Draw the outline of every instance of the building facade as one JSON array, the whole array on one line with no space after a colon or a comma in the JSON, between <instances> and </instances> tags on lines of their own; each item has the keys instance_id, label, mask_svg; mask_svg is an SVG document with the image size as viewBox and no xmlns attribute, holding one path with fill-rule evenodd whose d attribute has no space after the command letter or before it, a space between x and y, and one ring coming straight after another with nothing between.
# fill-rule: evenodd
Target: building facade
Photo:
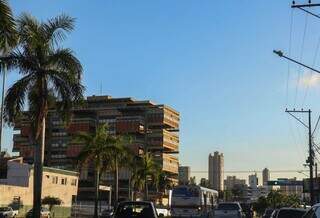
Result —
<instances>
[{"instance_id":1,"label":"building facade","mask_svg":"<svg viewBox=\"0 0 320 218\"><path fill-rule=\"evenodd\" d=\"M188 184L191 176L190 173L190 167L188 166L179 166L179 184Z\"/></svg>"},{"instance_id":2,"label":"building facade","mask_svg":"<svg viewBox=\"0 0 320 218\"><path fill-rule=\"evenodd\" d=\"M270 179L270 172L268 168L264 168L266 169L263 169L262 174L263 186L267 186L267 184Z\"/></svg>"},{"instance_id":3,"label":"building facade","mask_svg":"<svg viewBox=\"0 0 320 218\"><path fill-rule=\"evenodd\" d=\"M235 177L237 176L227 176L227 177L224 181L224 189L227 190L231 190L237 185L242 185L242 186L246 185L246 180L244 179L239 179Z\"/></svg>"},{"instance_id":4,"label":"building facade","mask_svg":"<svg viewBox=\"0 0 320 218\"><path fill-rule=\"evenodd\" d=\"M15 201L18 201L25 206L32 206L33 202L33 166L22 162L22 158L18 159L13 159L7 162L7 174L6 178L0 179L0 205L8 205ZM42 191L42 198L47 196L56 197L62 200L62 207L71 207L73 199L76 199L78 188L78 183L79 173L76 172L46 167L43 168Z\"/></svg>"},{"instance_id":5,"label":"building facade","mask_svg":"<svg viewBox=\"0 0 320 218\"><path fill-rule=\"evenodd\" d=\"M224 190L224 158L223 154L216 151L214 154L209 154L208 163L208 177L210 185L210 188L220 191Z\"/></svg>"},{"instance_id":6,"label":"building facade","mask_svg":"<svg viewBox=\"0 0 320 218\"><path fill-rule=\"evenodd\" d=\"M258 178L256 173L252 175L249 175L248 180L249 178L249 187L252 189L257 189L258 185Z\"/></svg>"},{"instance_id":7,"label":"building facade","mask_svg":"<svg viewBox=\"0 0 320 218\"><path fill-rule=\"evenodd\" d=\"M78 163L77 158L84 145L71 139L79 132L93 133L98 124L108 124L108 130L110 134L131 136L132 142L128 146L136 155L140 155L142 149L146 149L154 155L154 160L159 164L169 180L174 183L178 183L178 171L179 161L177 155L173 154L179 152L179 113L175 110L165 105L159 105L149 101L139 101L132 98L113 98L110 96L89 96L81 105L72 109L72 118L69 124L65 125L57 111L53 107L49 112L46 122L46 136L45 159L45 165L48 166L62 169L73 170L78 167ZM31 130L30 121L26 113L20 120L15 123L14 129L17 133L13 137L14 142L13 151L19 153L29 163L33 163L33 147L30 140ZM94 173L90 163L87 167L83 167L80 174L79 195L84 197L93 199ZM120 187L120 196L127 196L129 174L128 170L121 170L119 183ZM112 176L105 175L102 179L107 185L112 184Z\"/></svg>"}]
</instances>

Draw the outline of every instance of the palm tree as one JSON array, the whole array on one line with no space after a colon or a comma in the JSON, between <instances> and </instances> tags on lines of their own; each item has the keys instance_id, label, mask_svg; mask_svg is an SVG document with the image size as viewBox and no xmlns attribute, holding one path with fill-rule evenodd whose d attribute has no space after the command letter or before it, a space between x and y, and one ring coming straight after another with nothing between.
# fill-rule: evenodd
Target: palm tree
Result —
<instances>
[{"instance_id":1,"label":"palm tree","mask_svg":"<svg viewBox=\"0 0 320 218\"><path fill-rule=\"evenodd\" d=\"M103 171L111 171L113 175L113 179L114 183L113 185L114 189L114 205L115 207L118 202L119 198L119 169L126 167L128 167L130 162L129 160L132 159L133 155L131 151L126 145L130 144L130 138L122 136L113 136L114 138L113 142L109 142L108 146L108 150L104 167Z\"/></svg>"},{"instance_id":2,"label":"palm tree","mask_svg":"<svg viewBox=\"0 0 320 218\"><path fill-rule=\"evenodd\" d=\"M13 125L22 113L27 102L29 109L28 115L33 127L32 138L35 144L34 163L34 191L33 196L34 218L40 218L43 167L44 157L45 141L46 119L49 107L48 103L49 99L53 97L57 100L56 109L66 115L77 101L81 99L84 89L81 83L82 66L78 60L70 49L61 48L60 44L66 36L65 34L74 29L74 19L66 15L62 15L44 22L40 22L31 16L24 13L17 21L17 29L19 37L19 46L10 52L6 57L2 57L0 60L7 65L9 70L17 69L22 78L17 81L9 88L5 97L4 106L4 116L5 120L9 125ZM69 116L63 116L65 119Z\"/></svg>"},{"instance_id":3,"label":"palm tree","mask_svg":"<svg viewBox=\"0 0 320 218\"><path fill-rule=\"evenodd\" d=\"M15 21L13 17L12 11L7 1L5 0L0 0L0 56L6 56L12 48L16 46L17 40L17 35L15 25ZM6 80L7 68L5 64L1 62L0 65L0 73L1 71L3 77L2 80L1 106L0 111L0 154L1 152L2 139L3 119L3 111L5 82Z\"/></svg>"},{"instance_id":4,"label":"palm tree","mask_svg":"<svg viewBox=\"0 0 320 218\"><path fill-rule=\"evenodd\" d=\"M108 146L109 144L113 144L116 142L115 138L109 135L107 129L107 125L98 125L94 134L86 133L78 133L75 137L75 142L79 142L85 145L81 151L78 158L81 165L87 164L88 161L93 162L94 166L95 178L95 197L94 218L98 217L98 205L99 193L100 175L103 169L104 163L107 156L109 156L110 149Z\"/></svg>"},{"instance_id":5,"label":"palm tree","mask_svg":"<svg viewBox=\"0 0 320 218\"><path fill-rule=\"evenodd\" d=\"M155 162L150 152L145 152L142 156L142 158L140 163L141 165L139 166L138 175L139 173L142 180L143 178L144 183L143 188L144 186L144 199L147 200L149 199L148 181L149 177L153 177L154 174L156 174L158 167L158 166Z\"/></svg>"}]
</instances>

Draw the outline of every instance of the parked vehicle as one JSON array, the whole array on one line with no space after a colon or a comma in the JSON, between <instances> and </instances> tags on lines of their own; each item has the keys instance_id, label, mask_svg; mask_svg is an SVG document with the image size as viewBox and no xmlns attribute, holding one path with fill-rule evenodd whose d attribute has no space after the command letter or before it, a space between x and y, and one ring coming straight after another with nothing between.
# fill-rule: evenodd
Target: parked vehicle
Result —
<instances>
[{"instance_id":1,"label":"parked vehicle","mask_svg":"<svg viewBox=\"0 0 320 218\"><path fill-rule=\"evenodd\" d=\"M0 207L0 218L12 218L17 216L18 215L18 211L16 210L14 210L10 207Z\"/></svg>"},{"instance_id":2,"label":"parked vehicle","mask_svg":"<svg viewBox=\"0 0 320 218\"><path fill-rule=\"evenodd\" d=\"M277 209L273 211L270 217L271 218L277 218L277 216L279 212L279 210Z\"/></svg>"},{"instance_id":3,"label":"parked vehicle","mask_svg":"<svg viewBox=\"0 0 320 218\"><path fill-rule=\"evenodd\" d=\"M242 209L240 204L236 202L228 203L219 203L217 209L215 209L214 213L214 217L217 218L229 218L227 217L234 218L245 218L245 215Z\"/></svg>"},{"instance_id":4,"label":"parked vehicle","mask_svg":"<svg viewBox=\"0 0 320 218\"><path fill-rule=\"evenodd\" d=\"M320 218L320 204L315 204L315 205L311 207L303 217L304 218Z\"/></svg>"},{"instance_id":5,"label":"parked vehicle","mask_svg":"<svg viewBox=\"0 0 320 218\"><path fill-rule=\"evenodd\" d=\"M101 215L101 218L111 218L113 215L113 211L110 209L106 209L102 210L100 217Z\"/></svg>"},{"instance_id":6,"label":"parked vehicle","mask_svg":"<svg viewBox=\"0 0 320 218\"><path fill-rule=\"evenodd\" d=\"M279 209L279 210L276 218L301 218L305 215L307 211L306 209L294 208L283 208Z\"/></svg>"},{"instance_id":7,"label":"parked vehicle","mask_svg":"<svg viewBox=\"0 0 320 218\"><path fill-rule=\"evenodd\" d=\"M127 201L129 202L121 202L117 207L114 214L113 218L128 218L132 217L132 218L136 217L143 218L158 218L158 217L154 204L151 202L140 201L142 202Z\"/></svg>"},{"instance_id":8,"label":"parked vehicle","mask_svg":"<svg viewBox=\"0 0 320 218\"><path fill-rule=\"evenodd\" d=\"M51 218L51 214L49 210L47 208L43 207L41 207L41 218ZM28 211L26 217L27 218L33 218L33 209L32 209Z\"/></svg>"},{"instance_id":9,"label":"parked vehicle","mask_svg":"<svg viewBox=\"0 0 320 218\"><path fill-rule=\"evenodd\" d=\"M274 210L275 209L267 208L264 213L262 217L263 218L270 218L272 214L274 211Z\"/></svg>"},{"instance_id":10,"label":"parked vehicle","mask_svg":"<svg viewBox=\"0 0 320 218\"><path fill-rule=\"evenodd\" d=\"M208 216L212 212L213 208L217 205L218 191L206 188L196 185L181 185L173 188L171 200L171 208L170 212L172 217L197 217Z\"/></svg>"}]
</instances>

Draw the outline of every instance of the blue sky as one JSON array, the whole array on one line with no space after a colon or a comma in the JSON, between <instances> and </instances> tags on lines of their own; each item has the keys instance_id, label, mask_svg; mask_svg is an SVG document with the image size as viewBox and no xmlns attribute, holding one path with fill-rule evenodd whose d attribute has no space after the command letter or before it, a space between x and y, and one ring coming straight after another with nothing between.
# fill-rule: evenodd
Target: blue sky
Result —
<instances>
[{"instance_id":1,"label":"blue sky","mask_svg":"<svg viewBox=\"0 0 320 218\"><path fill-rule=\"evenodd\" d=\"M291 15L292 17L292 37L291 56L300 59L308 64L312 64L318 41L320 21L297 10L292 12L290 8L291 1L283 0L256 1L212 0L197 1L193 0L121 0L89 1L85 0L69 1L30 0L26 1L12 0L10 2L16 15L26 11L41 19L46 19L64 13L77 18L76 28L64 45L73 49L81 61L85 70L84 79L88 95L99 94L101 85L103 93L117 97L131 96L140 99L148 99L171 106L181 112L181 150L180 159L182 164L191 165L193 173L196 177L207 176L194 171L206 171L208 154L216 150L225 153L225 170L261 170L265 167L275 170L283 169L288 170L302 169L307 150L306 131L284 112L285 107L309 107L313 110L314 122L319 114L320 80L316 75L294 65L290 66L288 78L288 63L271 53L273 49L289 50ZM10 148L12 142L9 129L6 134L6 146ZM296 173L283 175L272 174L273 177L300 176ZM16 75L10 75L9 85L16 79ZM316 58L315 67L320 67L320 58ZM236 174L246 178L247 174ZM306 19L308 24L304 35ZM311 84L307 90L305 83Z\"/></svg>"}]
</instances>

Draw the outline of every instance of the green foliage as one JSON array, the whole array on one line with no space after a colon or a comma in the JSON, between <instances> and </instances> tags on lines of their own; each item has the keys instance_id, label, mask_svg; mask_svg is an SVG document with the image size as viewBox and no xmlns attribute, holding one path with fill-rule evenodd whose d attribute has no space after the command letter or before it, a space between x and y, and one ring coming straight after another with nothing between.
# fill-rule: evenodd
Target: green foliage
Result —
<instances>
[{"instance_id":1,"label":"green foliage","mask_svg":"<svg viewBox=\"0 0 320 218\"><path fill-rule=\"evenodd\" d=\"M45 205L49 205L49 210L51 211L53 206L57 205L61 205L62 204L62 200L56 197L48 196L46 196L46 197L42 199L42 204Z\"/></svg>"},{"instance_id":2,"label":"green foliage","mask_svg":"<svg viewBox=\"0 0 320 218\"><path fill-rule=\"evenodd\" d=\"M269 206L269 205L268 201L266 197L260 197L253 205L253 210L256 211L259 216L263 216L262 215L264 212Z\"/></svg>"},{"instance_id":3,"label":"green foliage","mask_svg":"<svg viewBox=\"0 0 320 218\"><path fill-rule=\"evenodd\" d=\"M10 48L15 47L17 42L18 37L17 36L16 26L15 22L11 8L10 8L7 0L0 0L0 55L9 53Z\"/></svg>"},{"instance_id":4,"label":"green foliage","mask_svg":"<svg viewBox=\"0 0 320 218\"><path fill-rule=\"evenodd\" d=\"M302 203L297 195L286 195L282 193L280 192L282 191L271 191L268 195L267 197L260 197L257 202L254 203L253 207L256 212L261 215L262 215L265 210L265 209L270 208L275 208L275 209L283 207L300 207L298 206Z\"/></svg>"}]
</instances>

